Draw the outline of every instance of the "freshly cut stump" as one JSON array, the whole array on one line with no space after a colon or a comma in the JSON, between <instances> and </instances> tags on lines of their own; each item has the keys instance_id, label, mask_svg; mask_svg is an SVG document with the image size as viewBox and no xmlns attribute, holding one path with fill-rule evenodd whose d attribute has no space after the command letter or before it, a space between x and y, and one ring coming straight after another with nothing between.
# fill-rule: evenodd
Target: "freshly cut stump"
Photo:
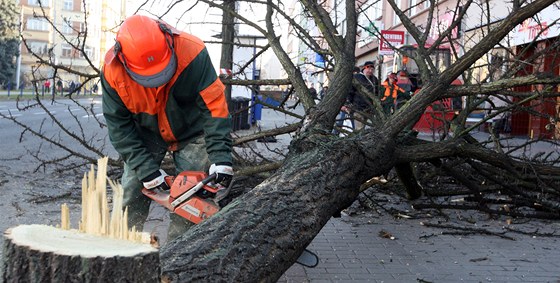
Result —
<instances>
[{"instance_id":1,"label":"freshly cut stump","mask_svg":"<svg viewBox=\"0 0 560 283\"><path fill-rule=\"evenodd\" d=\"M4 234L3 268L2 282L145 282L160 282L160 272L159 251L149 244L109 238L79 232L75 230L66 230L44 225L21 225L8 229Z\"/></svg>"}]
</instances>

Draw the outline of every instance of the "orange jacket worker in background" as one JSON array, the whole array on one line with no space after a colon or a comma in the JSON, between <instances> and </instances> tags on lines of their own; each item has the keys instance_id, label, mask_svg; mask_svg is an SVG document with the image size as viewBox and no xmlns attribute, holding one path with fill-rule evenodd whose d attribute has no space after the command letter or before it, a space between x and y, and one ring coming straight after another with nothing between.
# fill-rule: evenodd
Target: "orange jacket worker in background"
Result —
<instances>
[{"instance_id":1,"label":"orange jacket worker in background","mask_svg":"<svg viewBox=\"0 0 560 283\"><path fill-rule=\"evenodd\" d=\"M397 85L397 75L394 73L390 73L387 78L382 84L384 88L384 94L381 100L384 111L386 114L390 114L391 110L396 111L398 106L397 104L398 98L407 95L407 91Z\"/></svg>"},{"instance_id":2,"label":"orange jacket worker in background","mask_svg":"<svg viewBox=\"0 0 560 283\"><path fill-rule=\"evenodd\" d=\"M124 192L124 205L129 207L129 225L141 230L148 215L150 200L141 193L142 188L152 189L156 188L169 189L163 178L168 174L159 168L166 153L171 152L177 170L209 171L217 174L216 182L227 187L233 176L232 161L231 118L228 111L223 85L216 74L204 43L197 37L178 31L164 22L141 15L134 15L125 20L116 35L116 44L106 55L101 77L103 109L111 142L124 161L122 181ZM172 239L184 233L192 224L179 216L172 214L168 238Z\"/></svg>"}]
</instances>

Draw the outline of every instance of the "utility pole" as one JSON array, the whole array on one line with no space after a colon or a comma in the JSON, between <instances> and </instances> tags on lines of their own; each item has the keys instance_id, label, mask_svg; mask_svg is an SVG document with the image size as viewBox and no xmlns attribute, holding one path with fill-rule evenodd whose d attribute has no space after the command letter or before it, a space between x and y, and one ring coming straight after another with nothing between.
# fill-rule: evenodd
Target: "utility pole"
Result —
<instances>
[{"instance_id":1,"label":"utility pole","mask_svg":"<svg viewBox=\"0 0 560 283\"><path fill-rule=\"evenodd\" d=\"M232 12L236 11L235 10L235 0L225 0L224 5L225 9L223 10L222 29L221 36L222 34L222 47L220 64L220 68L231 70L233 69L233 45L235 33L235 29L234 24L235 19ZM225 92L226 97L228 104L229 109L231 114L233 111L233 104L231 98L231 85L226 85Z\"/></svg>"},{"instance_id":2,"label":"utility pole","mask_svg":"<svg viewBox=\"0 0 560 283\"><path fill-rule=\"evenodd\" d=\"M24 26L24 8L23 4L20 4L20 14L19 33L20 41L18 47L18 55L16 63L16 84L15 89L19 89L20 87L21 74L22 54L21 55L22 50L22 46L23 42L22 41L22 37Z\"/></svg>"}]
</instances>

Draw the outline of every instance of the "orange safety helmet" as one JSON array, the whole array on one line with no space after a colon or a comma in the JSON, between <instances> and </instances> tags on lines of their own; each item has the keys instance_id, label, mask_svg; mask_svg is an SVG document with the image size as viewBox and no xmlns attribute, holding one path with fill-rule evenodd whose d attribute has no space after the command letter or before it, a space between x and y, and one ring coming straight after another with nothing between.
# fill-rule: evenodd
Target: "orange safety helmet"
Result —
<instances>
[{"instance_id":1,"label":"orange safety helmet","mask_svg":"<svg viewBox=\"0 0 560 283\"><path fill-rule=\"evenodd\" d=\"M125 20L117 33L115 48L115 53L132 79L141 85L147 87L158 87L163 85L169 81L173 76L177 67L177 60L173 45L173 33L165 23L140 15L133 15Z\"/></svg>"}]
</instances>

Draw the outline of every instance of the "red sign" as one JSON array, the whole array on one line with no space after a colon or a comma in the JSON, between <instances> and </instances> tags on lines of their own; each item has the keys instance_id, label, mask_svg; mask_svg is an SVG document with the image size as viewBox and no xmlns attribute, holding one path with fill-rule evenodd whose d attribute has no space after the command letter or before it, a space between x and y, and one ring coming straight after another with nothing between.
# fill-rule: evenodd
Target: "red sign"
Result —
<instances>
[{"instance_id":1,"label":"red sign","mask_svg":"<svg viewBox=\"0 0 560 283\"><path fill-rule=\"evenodd\" d=\"M455 13L448 12L432 20L430 31L427 38L426 43L431 44L435 42L440 36L445 31L453 24L454 18ZM451 30L451 38L458 38L458 28L457 26ZM446 41L448 40L443 40Z\"/></svg>"},{"instance_id":2,"label":"red sign","mask_svg":"<svg viewBox=\"0 0 560 283\"><path fill-rule=\"evenodd\" d=\"M379 47L379 54L382 55L392 55L394 52L392 47L397 47L403 44L404 44L404 31L386 30L382 30L381 35Z\"/></svg>"}]
</instances>

